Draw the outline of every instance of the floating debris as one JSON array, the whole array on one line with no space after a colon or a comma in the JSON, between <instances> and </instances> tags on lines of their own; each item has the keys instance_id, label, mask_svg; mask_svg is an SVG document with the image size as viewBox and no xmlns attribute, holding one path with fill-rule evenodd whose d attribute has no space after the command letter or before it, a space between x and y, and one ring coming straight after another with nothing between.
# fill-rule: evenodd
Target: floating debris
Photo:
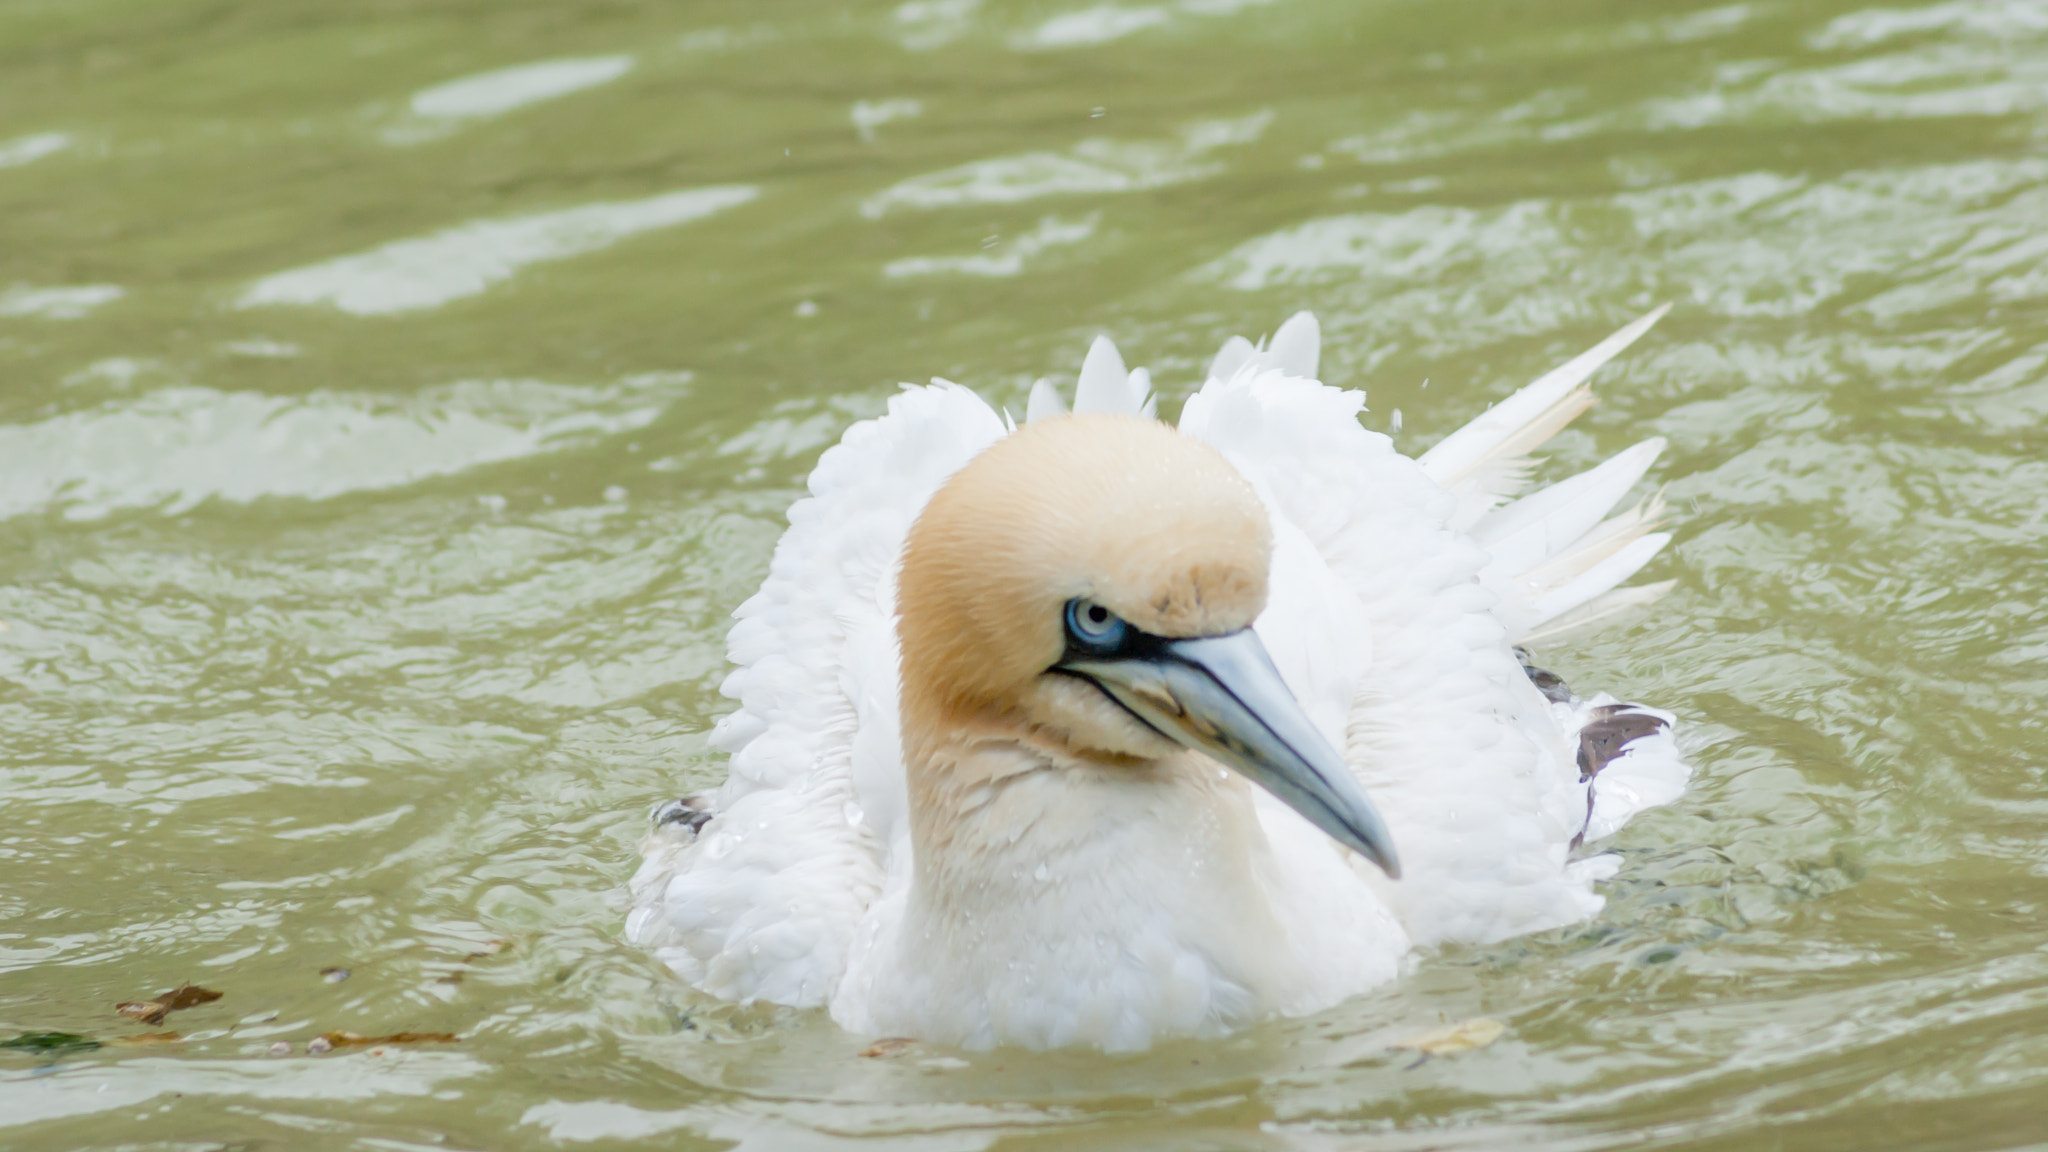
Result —
<instances>
[{"instance_id":1,"label":"floating debris","mask_svg":"<svg viewBox=\"0 0 2048 1152\"><path fill-rule=\"evenodd\" d=\"M222 998L222 993L184 983L170 992L164 993L149 1001L119 1003L115 1009L119 1014L152 1026L162 1023L170 1012L212 1002Z\"/></svg>"},{"instance_id":2,"label":"floating debris","mask_svg":"<svg viewBox=\"0 0 2048 1152\"><path fill-rule=\"evenodd\" d=\"M402 1032L381 1036L364 1036L350 1031L333 1031L322 1034L309 1043L308 1052L324 1052L337 1048L430 1043L456 1043L460 1040L455 1034L444 1032Z\"/></svg>"},{"instance_id":3,"label":"floating debris","mask_svg":"<svg viewBox=\"0 0 2048 1152\"><path fill-rule=\"evenodd\" d=\"M287 1056L292 1054L292 1045L287 1041L280 1040L272 1044L268 1050L270 1056Z\"/></svg>"},{"instance_id":4,"label":"floating debris","mask_svg":"<svg viewBox=\"0 0 2048 1152\"><path fill-rule=\"evenodd\" d=\"M73 1052L88 1051L102 1047L102 1042L87 1036L66 1032L47 1031L24 1033L0 1043L0 1049L20 1050L43 1055L60 1055Z\"/></svg>"},{"instance_id":5,"label":"floating debris","mask_svg":"<svg viewBox=\"0 0 2048 1152\"><path fill-rule=\"evenodd\" d=\"M891 1058L905 1053L915 1045L916 1041L912 1038L898 1037L891 1037L878 1040L859 1053L860 1058Z\"/></svg>"},{"instance_id":6,"label":"floating debris","mask_svg":"<svg viewBox=\"0 0 2048 1152\"><path fill-rule=\"evenodd\" d=\"M1500 1039L1506 1032L1506 1026L1499 1020L1481 1017L1422 1031L1391 1043L1390 1048L1417 1052L1425 1056L1447 1056L1485 1047Z\"/></svg>"},{"instance_id":7,"label":"floating debris","mask_svg":"<svg viewBox=\"0 0 2048 1152\"><path fill-rule=\"evenodd\" d=\"M319 1055L324 1054L332 1050L335 1045L324 1036L318 1036L308 1043L307 1050L309 1055Z\"/></svg>"},{"instance_id":8,"label":"floating debris","mask_svg":"<svg viewBox=\"0 0 2048 1152\"><path fill-rule=\"evenodd\" d=\"M461 967L447 972L438 978L438 983L449 985L460 985L467 975L467 969L474 967L477 962L496 956L506 948L507 942L501 939L493 939L486 944L482 950L472 951L464 955L458 963Z\"/></svg>"},{"instance_id":9,"label":"floating debris","mask_svg":"<svg viewBox=\"0 0 2048 1152\"><path fill-rule=\"evenodd\" d=\"M319 969L319 974L326 983L337 983L347 980L352 972L346 967L330 966Z\"/></svg>"},{"instance_id":10,"label":"floating debris","mask_svg":"<svg viewBox=\"0 0 2048 1152\"><path fill-rule=\"evenodd\" d=\"M183 1038L178 1032L163 1032L159 1033L148 1033L112 1039L105 1042L106 1046L113 1047L140 1046L182 1042Z\"/></svg>"}]
</instances>

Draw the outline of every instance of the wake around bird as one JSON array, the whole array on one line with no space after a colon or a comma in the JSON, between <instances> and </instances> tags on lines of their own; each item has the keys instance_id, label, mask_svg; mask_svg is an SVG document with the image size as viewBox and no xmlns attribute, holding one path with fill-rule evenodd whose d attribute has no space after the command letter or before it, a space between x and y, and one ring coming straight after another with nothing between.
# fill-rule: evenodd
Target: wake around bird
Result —
<instances>
[{"instance_id":1,"label":"wake around bird","mask_svg":"<svg viewBox=\"0 0 2048 1152\"><path fill-rule=\"evenodd\" d=\"M1619 858L1588 851L1640 810L1676 799L1688 779L1666 712L1573 691L1520 659L1520 642L1602 622L1656 596L1665 586L1622 587L1666 542L1656 498L1615 512L1663 447L1654 437L1579 475L1524 494L1533 451L1593 402L1587 379L1661 317L1660 308L1494 406L1414 460L1359 423L1364 394L1318 383L1319 326L1298 313L1266 343L1227 342L1174 429L1154 419L1149 377L1098 338L1083 365L1071 410L1041 381L1020 427L958 384L909 387L821 457L761 586L735 613L725 694L740 703L712 735L732 761L722 787L663 806L634 881L627 933L704 994L826 1009L847 1030L963 1046L1138 1050L1167 1035L1215 1036L1267 1016L1310 1014L1395 977L1410 950L1451 940L1487 943L1591 917Z\"/></svg>"}]
</instances>

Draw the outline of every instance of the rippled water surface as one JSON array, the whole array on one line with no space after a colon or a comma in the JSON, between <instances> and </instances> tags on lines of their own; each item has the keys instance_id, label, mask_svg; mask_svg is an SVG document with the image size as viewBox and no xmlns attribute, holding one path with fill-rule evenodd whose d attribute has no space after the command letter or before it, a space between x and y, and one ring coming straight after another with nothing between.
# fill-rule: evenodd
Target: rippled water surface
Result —
<instances>
[{"instance_id":1,"label":"rippled water surface","mask_svg":"<svg viewBox=\"0 0 2048 1152\"><path fill-rule=\"evenodd\" d=\"M181 1032L182 1043L0 1054L0 1146L26 1148L734 1147L1085 1148L1994 1148L2048 1139L2048 31L2034 0L1910 4L1220 0L914 0L903 5L10 0L0 16L0 1034ZM621 939L623 891L652 802L713 780L725 618L761 576L785 509L820 450L907 380L957 378L1016 408L1034 376L1072 371L1097 330L1155 369L1172 413L1219 341L1312 306L1324 317L1326 378L1370 390L1368 421L1416 451L1537 372L1661 300L1672 315L1602 380L1603 402L1551 454L1555 474L1659 433L1677 540L1650 571L1677 591L1622 628L1541 651L1562 674L1678 711L1700 774L1686 799L1629 827L1606 913L1573 931L1423 955L1405 980L1319 1016L1132 1058L927 1052L871 1060L818 1014L705 1005ZM1508 1026L1492 1047L1420 1063L1386 1044L1421 1027L1484 1014ZM225 993L150 1030L112 1010L188 980ZM459 1042L304 1055L330 1030L456 1032Z\"/></svg>"}]
</instances>

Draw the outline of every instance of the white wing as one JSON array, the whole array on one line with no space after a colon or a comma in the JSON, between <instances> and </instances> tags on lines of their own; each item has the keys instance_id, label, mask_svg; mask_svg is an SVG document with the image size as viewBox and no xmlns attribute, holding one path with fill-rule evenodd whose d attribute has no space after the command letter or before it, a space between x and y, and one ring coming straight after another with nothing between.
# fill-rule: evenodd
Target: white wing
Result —
<instances>
[{"instance_id":1,"label":"white wing","mask_svg":"<svg viewBox=\"0 0 2048 1152\"><path fill-rule=\"evenodd\" d=\"M1579 838L1609 833L1636 810L1675 797L1686 776L1666 729L1634 742L1594 783L1581 782L1575 744L1594 709L1612 698L1552 705L1534 688L1510 649L1510 637L1570 607L1559 587L1583 604L1633 573L1663 541L1640 533L1654 509L1595 524L1655 456L1649 448L1492 514L1468 518L1503 549L1499 558L1459 528L1463 509L1498 498L1506 469L1542 441L1528 427L1557 429L1557 404L1581 388L1590 356L1537 383L1560 396L1537 395L1518 425L1502 422L1466 439L1467 453L1451 489L1357 422L1363 394L1330 388L1294 373L1317 362L1316 348L1276 338L1268 349L1235 338L1216 359L1220 371L1184 408L1181 429L1217 446L1259 487L1275 514L1277 542L1270 605L1258 625L1284 675L1325 730L1334 734L1392 829L1404 864L1404 880L1379 887L1419 944L1446 939L1491 940L1578 920L1601 907L1590 885L1613 870L1612 858L1569 859ZM1539 595L1517 594L1532 575L1547 581ZM1456 486L1489 475L1493 488ZM1595 351L1617 352L1619 336ZM1298 317L1288 327L1313 333Z\"/></svg>"},{"instance_id":2,"label":"white wing","mask_svg":"<svg viewBox=\"0 0 2048 1152\"><path fill-rule=\"evenodd\" d=\"M1534 463L1531 453L1595 402L1588 381L1593 373L1637 340L1670 309L1667 303L1631 323L1591 349L1526 386L1441 441L1418 459L1426 474L1459 499L1452 526L1470 528L1487 511L1522 488Z\"/></svg>"},{"instance_id":3,"label":"white wing","mask_svg":"<svg viewBox=\"0 0 2048 1152\"><path fill-rule=\"evenodd\" d=\"M1269 607L1258 626L1286 680L1349 759L1393 832L1405 877L1380 889L1418 944L1453 938L1491 940L1576 920L1599 908L1599 900L1567 866L1567 852L1585 805L1564 741L1507 645L1490 596L1477 582L1486 554L1445 524L1454 502L1385 438L1358 425L1362 396L1252 365L1228 381L1213 381L1184 408L1182 429L1217 446L1268 498L1283 538L1299 531L1312 549L1277 548ZM1288 813L1274 813L1267 822L1286 824ZM1276 841L1310 834L1291 829Z\"/></svg>"},{"instance_id":4,"label":"white wing","mask_svg":"<svg viewBox=\"0 0 2048 1152\"><path fill-rule=\"evenodd\" d=\"M1396 833L1406 878L1377 888L1419 944L1450 938L1489 940L1573 921L1601 906L1590 884L1612 872L1611 858L1569 861L1577 837L1599 838L1639 809L1674 797L1685 779L1667 728L1631 743L1590 788L1577 779L1572 742L1611 698L1547 703L1509 650L1509 632L1616 604L1614 587L1663 542L1644 533L1656 505L1596 524L1655 456L1648 448L1494 511L1526 453L1559 426L1558 401L1579 394L1593 353L1531 385L1562 396L1494 408L1524 421L1474 422L1450 490L1356 421L1364 397L1315 383L1320 339L1313 315L1299 313L1265 346L1234 338L1216 358L1217 374L1185 407L1181 428L1221 448L1258 488L1273 514L1276 545L1271 603L1257 625L1290 687L1352 763ZM695 985L722 998L813 1005L831 1000L850 964L900 913L909 873L908 828L896 704L894 569L907 528L942 481L1006 431L1004 420L969 391L944 382L898 395L884 418L855 425L818 463L759 592L736 613L726 694L742 702L712 736L733 761L701 839L671 828L649 839L627 932ZM1074 410L1152 412L1148 374L1126 369L1113 344L1098 338L1081 370ZM1285 861L1306 862L1324 841L1291 811L1261 794L1261 810ZM1056 390L1034 387L1027 421L1064 410ZM1493 556L1460 528L1468 525L1500 551Z\"/></svg>"},{"instance_id":5,"label":"white wing","mask_svg":"<svg viewBox=\"0 0 2048 1152\"><path fill-rule=\"evenodd\" d=\"M1516 641L1596 622L1660 595L1670 584L1631 589L1617 587L1651 560L1669 540L1668 534L1652 532L1664 509L1655 497L1622 514L1608 517L1620 500L1646 473L1666 443L1653 436L1596 467L1500 507L1526 484L1536 449L1595 402L1589 380L1593 373L1637 340L1669 310L1666 304L1634 321L1584 353L1514 393L1438 443L1418 459L1423 471L1457 499L1450 526L1467 530L1492 556L1480 580L1501 598L1496 612Z\"/></svg>"},{"instance_id":6,"label":"white wing","mask_svg":"<svg viewBox=\"0 0 2048 1152\"><path fill-rule=\"evenodd\" d=\"M1157 400L1151 393L1149 371L1143 368L1127 371L1115 344L1107 336L1098 336L1091 344L1078 377L1073 413L1100 412L1154 414ZM1067 414L1068 409L1056 386L1050 380L1040 379L1034 383L1027 406L1026 422Z\"/></svg>"},{"instance_id":7,"label":"white wing","mask_svg":"<svg viewBox=\"0 0 2048 1152\"><path fill-rule=\"evenodd\" d=\"M937 487L976 453L1006 433L1002 419L968 389L937 380L932 387L911 387L892 399L886 416L854 425L819 461L775 551L766 582L737 612L728 651L737 668L722 687L741 706L715 727L711 743L731 754L730 774L712 804L717 815L698 838L678 829L659 830L646 845L627 931L695 986L725 999L816 1006L833 994L862 920L895 873L891 856L908 854L906 802L897 713L897 656L893 625L894 569L908 528Z\"/></svg>"}]
</instances>

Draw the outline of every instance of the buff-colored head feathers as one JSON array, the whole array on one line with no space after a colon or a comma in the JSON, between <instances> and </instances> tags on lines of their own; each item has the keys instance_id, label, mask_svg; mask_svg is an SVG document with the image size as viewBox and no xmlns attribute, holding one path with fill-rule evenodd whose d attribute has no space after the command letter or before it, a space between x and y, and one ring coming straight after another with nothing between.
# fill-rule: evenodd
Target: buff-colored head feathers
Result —
<instances>
[{"instance_id":1,"label":"buff-colored head feathers","mask_svg":"<svg viewBox=\"0 0 2048 1152\"><path fill-rule=\"evenodd\" d=\"M1271 542L1267 515L1252 488L1220 453L1155 421L1131 416L1079 415L1034 422L986 450L941 487L912 528L904 552L898 594L905 708L957 714L1034 714L1031 694L1064 651L1063 606L1076 597L1092 598L1146 632L1167 637L1215 636L1248 626L1265 605Z\"/></svg>"}]
</instances>

